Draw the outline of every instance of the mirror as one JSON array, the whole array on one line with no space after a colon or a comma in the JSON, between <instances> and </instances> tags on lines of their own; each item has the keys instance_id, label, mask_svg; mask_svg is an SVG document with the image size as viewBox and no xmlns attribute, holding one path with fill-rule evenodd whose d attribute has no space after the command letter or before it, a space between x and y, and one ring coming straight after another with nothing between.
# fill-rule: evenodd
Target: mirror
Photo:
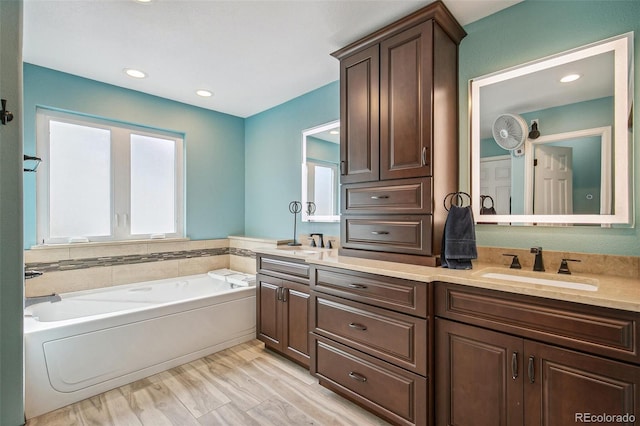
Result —
<instances>
[{"instance_id":1,"label":"mirror","mask_svg":"<svg viewBox=\"0 0 640 426\"><path fill-rule=\"evenodd\" d=\"M309 222L339 222L339 198L340 124L337 120L303 131L302 139L302 221Z\"/></svg>"},{"instance_id":2,"label":"mirror","mask_svg":"<svg viewBox=\"0 0 640 426\"><path fill-rule=\"evenodd\" d=\"M630 184L631 168L633 77L633 33L629 33L475 79L470 81L471 191L474 216L478 223L519 224L572 224L595 225L627 224L631 223L632 188ZM571 74L579 75L578 79L561 83L561 78Z\"/></svg>"}]
</instances>

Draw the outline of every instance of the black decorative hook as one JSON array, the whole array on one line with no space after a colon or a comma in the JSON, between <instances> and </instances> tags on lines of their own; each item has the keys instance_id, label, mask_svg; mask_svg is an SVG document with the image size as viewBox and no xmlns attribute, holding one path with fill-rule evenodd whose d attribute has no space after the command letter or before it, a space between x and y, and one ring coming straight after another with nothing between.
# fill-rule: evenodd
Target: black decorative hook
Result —
<instances>
[{"instance_id":1,"label":"black decorative hook","mask_svg":"<svg viewBox=\"0 0 640 426\"><path fill-rule=\"evenodd\" d=\"M3 125L5 125L9 122L13 120L14 117L12 112L6 110L7 99L0 99L1 103L2 109L0 112L0 120Z\"/></svg>"}]
</instances>

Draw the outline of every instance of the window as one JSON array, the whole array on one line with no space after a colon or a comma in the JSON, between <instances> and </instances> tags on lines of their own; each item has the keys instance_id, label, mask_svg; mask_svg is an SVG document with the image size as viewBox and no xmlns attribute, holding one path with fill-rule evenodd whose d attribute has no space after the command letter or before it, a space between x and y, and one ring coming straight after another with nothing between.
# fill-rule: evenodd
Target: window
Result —
<instances>
[{"instance_id":1,"label":"window","mask_svg":"<svg viewBox=\"0 0 640 426\"><path fill-rule=\"evenodd\" d=\"M92 241L104 241L183 236L183 141L181 137L170 133L54 111L39 109L37 116L37 152L44 160L37 173L37 199L38 241L45 243L64 243L76 238Z\"/></svg>"},{"instance_id":2,"label":"window","mask_svg":"<svg viewBox=\"0 0 640 426\"><path fill-rule=\"evenodd\" d=\"M338 187L338 164L316 160L307 160L308 174L308 193L309 201L313 201L316 205L315 216L329 216L337 214L338 210L338 193L336 190Z\"/></svg>"}]
</instances>

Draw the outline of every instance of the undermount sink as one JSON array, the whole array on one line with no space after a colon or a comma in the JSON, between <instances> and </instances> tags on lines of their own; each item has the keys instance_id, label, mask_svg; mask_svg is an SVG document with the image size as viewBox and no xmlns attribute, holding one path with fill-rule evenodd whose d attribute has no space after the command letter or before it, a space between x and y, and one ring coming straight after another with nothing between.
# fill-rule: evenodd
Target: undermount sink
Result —
<instances>
[{"instance_id":1,"label":"undermount sink","mask_svg":"<svg viewBox=\"0 0 640 426\"><path fill-rule=\"evenodd\" d=\"M598 280L591 278L581 277L577 277L569 275L560 275L538 272L534 272L497 268L487 268L473 274L480 277L505 281L516 282L571 289L587 291L598 291Z\"/></svg>"},{"instance_id":2,"label":"undermount sink","mask_svg":"<svg viewBox=\"0 0 640 426\"><path fill-rule=\"evenodd\" d=\"M288 246L284 245L282 246L278 246L279 251L280 250L285 250L295 255L310 255L319 253L319 251L315 250L310 250L303 248L299 246Z\"/></svg>"}]
</instances>

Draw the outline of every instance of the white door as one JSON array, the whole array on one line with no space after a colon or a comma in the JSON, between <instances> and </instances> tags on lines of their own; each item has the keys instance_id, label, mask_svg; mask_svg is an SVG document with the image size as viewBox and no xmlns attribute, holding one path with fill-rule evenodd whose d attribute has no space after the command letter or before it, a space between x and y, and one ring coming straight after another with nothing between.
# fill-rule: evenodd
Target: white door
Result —
<instances>
[{"instance_id":1,"label":"white door","mask_svg":"<svg viewBox=\"0 0 640 426\"><path fill-rule=\"evenodd\" d=\"M535 147L534 152L535 163L534 170L534 214L544 214L548 215L567 214L573 214L572 155L572 148L568 147L556 147L542 144Z\"/></svg>"},{"instance_id":2,"label":"white door","mask_svg":"<svg viewBox=\"0 0 640 426\"><path fill-rule=\"evenodd\" d=\"M495 214L506 215L511 214L511 157L507 155L505 156L498 156L481 158L480 171L480 180L481 184L480 191L481 195L489 195L494 201ZM490 207L490 200L485 200L485 207ZM473 202L480 203L480 200L473 200Z\"/></svg>"}]
</instances>

